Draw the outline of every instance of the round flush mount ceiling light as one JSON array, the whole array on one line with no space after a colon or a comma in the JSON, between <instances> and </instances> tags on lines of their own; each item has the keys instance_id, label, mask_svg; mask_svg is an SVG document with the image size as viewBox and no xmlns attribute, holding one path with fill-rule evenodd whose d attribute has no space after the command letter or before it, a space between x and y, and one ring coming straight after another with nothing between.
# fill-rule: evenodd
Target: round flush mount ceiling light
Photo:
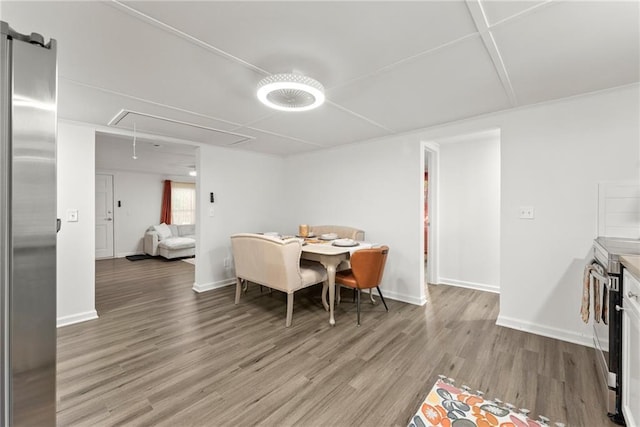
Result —
<instances>
[{"instance_id":1,"label":"round flush mount ceiling light","mask_svg":"<svg viewBox=\"0 0 640 427\"><path fill-rule=\"evenodd\" d=\"M323 85L314 79L298 74L277 74L269 76L261 80L258 84L257 96L260 101L271 108L282 111L307 111L319 107L325 101L324 89Z\"/></svg>"}]
</instances>

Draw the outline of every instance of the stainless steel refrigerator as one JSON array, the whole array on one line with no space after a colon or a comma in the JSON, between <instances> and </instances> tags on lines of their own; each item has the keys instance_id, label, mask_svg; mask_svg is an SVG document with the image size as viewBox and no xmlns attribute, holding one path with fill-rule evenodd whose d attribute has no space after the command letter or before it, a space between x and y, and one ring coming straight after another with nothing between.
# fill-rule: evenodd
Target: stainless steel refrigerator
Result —
<instances>
[{"instance_id":1,"label":"stainless steel refrigerator","mask_svg":"<svg viewBox=\"0 0 640 427\"><path fill-rule=\"evenodd\" d=\"M0 381L0 426L40 426L55 425L56 403L55 371L56 367L56 235L58 224L56 217L56 151L57 83L56 43L54 39L47 42L38 34L23 35L16 32L5 22L0 21L0 198Z\"/></svg>"}]
</instances>

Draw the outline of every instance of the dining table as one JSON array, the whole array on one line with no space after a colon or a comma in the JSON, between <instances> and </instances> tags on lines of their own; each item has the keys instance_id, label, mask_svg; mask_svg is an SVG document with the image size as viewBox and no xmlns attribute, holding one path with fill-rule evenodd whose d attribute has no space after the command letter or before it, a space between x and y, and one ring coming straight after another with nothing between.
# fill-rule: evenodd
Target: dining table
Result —
<instances>
[{"instance_id":1,"label":"dining table","mask_svg":"<svg viewBox=\"0 0 640 427\"><path fill-rule=\"evenodd\" d=\"M330 315L329 320L330 325L335 326L334 308L335 302L335 281L336 269L341 262L349 259L351 254L358 250L374 247L373 243L368 242L354 241L354 246L338 246L335 242L338 240L330 241L322 241L315 239L305 239L302 249L301 258L307 260L319 262L327 270L329 302L326 302L326 288L323 287L322 298L323 305L326 311L328 309Z\"/></svg>"}]
</instances>

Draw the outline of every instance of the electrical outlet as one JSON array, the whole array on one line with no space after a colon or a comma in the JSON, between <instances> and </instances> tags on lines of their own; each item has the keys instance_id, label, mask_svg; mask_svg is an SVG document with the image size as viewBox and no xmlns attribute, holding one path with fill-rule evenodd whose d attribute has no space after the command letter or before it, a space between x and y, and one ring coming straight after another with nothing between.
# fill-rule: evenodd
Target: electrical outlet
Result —
<instances>
[{"instance_id":1,"label":"electrical outlet","mask_svg":"<svg viewBox=\"0 0 640 427\"><path fill-rule=\"evenodd\" d=\"M520 207L519 210L519 218L522 219L534 219L534 214L535 212L534 207Z\"/></svg>"}]
</instances>

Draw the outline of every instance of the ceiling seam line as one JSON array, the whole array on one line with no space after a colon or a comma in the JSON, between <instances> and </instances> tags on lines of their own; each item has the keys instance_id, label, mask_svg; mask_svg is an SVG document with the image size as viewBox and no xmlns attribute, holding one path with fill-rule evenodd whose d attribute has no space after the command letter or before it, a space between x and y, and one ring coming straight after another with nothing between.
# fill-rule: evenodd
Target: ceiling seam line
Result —
<instances>
[{"instance_id":1,"label":"ceiling seam line","mask_svg":"<svg viewBox=\"0 0 640 427\"><path fill-rule=\"evenodd\" d=\"M397 131L381 124L360 114L353 111L334 102L326 99L326 103L330 104L344 112L345 112L363 120L388 132L396 135Z\"/></svg>"},{"instance_id":2,"label":"ceiling seam line","mask_svg":"<svg viewBox=\"0 0 640 427\"><path fill-rule=\"evenodd\" d=\"M273 113L269 113L264 115L264 116L258 118L239 125L241 127L250 127L253 125L262 121L270 118L278 114L278 113L274 111Z\"/></svg>"},{"instance_id":3,"label":"ceiling seam line","mask_svg":"<svg viewBox=\"0 0 640 427\"><path fill-rule=\"evenodd\" d=\"M521 18L529 14L535 10L549 5L553 3L558 4L558 2L553 0L546 0L541 3L534 5L515 14L502 19L494 23L489 25L489 29L495 28L495 27L504 25L504 24Z\"/></svg>"},{"instance_id":4,"label":"ceiling seam line","mask_svg":"<svg viewBox=\"0 0 640 427\"><path fill-rule=\"evenodd\" d=\"M123 9L131 15L136 16L140 19L156 27L173 34L190 42L207 50L212 51L227 59L231 60L261 74L270 75L271 73L261 68L210 44L174 27L148 15L130 6L124 4L117 0L111 0L111 3L117 7Z\"/></svg>"},{"instance_id":5,"label":"ceiling seam line","mask_svg":"<svg viewBox=\"0 0 640 427\"><path fill-rule=\"evenodd\" d=\"M517 97L501 54L493 36L494 35L490 32L487 34L491 41L491 45L494 50L494 52L489 51L489 53L500 77L501 83L502 83L513 106L517 106L518 104ZM489 50L487 45L485 42L485 46ZM496 58L493 58L495 54Z\"/></svg>"},{"instance_id":6,"label":"ceiling seam line","mask_svg":"<svg viewBox=\"0 0 640 427\"><path fill-rule=\"evenodd\" d=\"M489 56L503 88L512 107L517 106L517 98L501 55L490 30L488 21L480 0L466 0L467 8L476 27L480 35L481 40L486 51Z\"/></svg>"},{"instance_id":7,"label":"ceiling seam line","mask_svg":"<svg viewBox=\"0 0 640 427\"><path fill-rule=\"evenodd\" d=\"M401 59L392 63L388 64L373 71L351 79L331 87L326 88L328 92L334 89L338 89L364 79L373 76L384 73L393 68L406 62L410 62L423 56L426 56L455 44L480 35L478 31L468 34L435 47Z\"/></svg>"},{"instance_id":8,"label":"ceiling seam line","mask_svg":"<svg viewBox=\"0 0 640 427\"><path fill-rule=\"evenodd\" d=\"M161 103L112 90L96 86L64 77L59 75L59 79L61 79L77 85L100 91L106 93L120 96L156 106L166 108L172 110L194 115L203 118L219 121L232 126L238 127L242 127L242 124L234 122L224 119L211 116L185 109Z\"/></svg>"},{"instance_id":9,"label":"ceiling seam line","mask_svg":"<svg viewBox=\"0 0 640 427\"><path fill-rule=\"evenodd\" d=\"M309 141L294 137L284 135L274 132L248 126L245 126L245 128L275 136L288 139L305 144L310 145L312 145L320 147L325 147L328 145L324 145L317 143Z\"/></svg>"}]
</instances>

